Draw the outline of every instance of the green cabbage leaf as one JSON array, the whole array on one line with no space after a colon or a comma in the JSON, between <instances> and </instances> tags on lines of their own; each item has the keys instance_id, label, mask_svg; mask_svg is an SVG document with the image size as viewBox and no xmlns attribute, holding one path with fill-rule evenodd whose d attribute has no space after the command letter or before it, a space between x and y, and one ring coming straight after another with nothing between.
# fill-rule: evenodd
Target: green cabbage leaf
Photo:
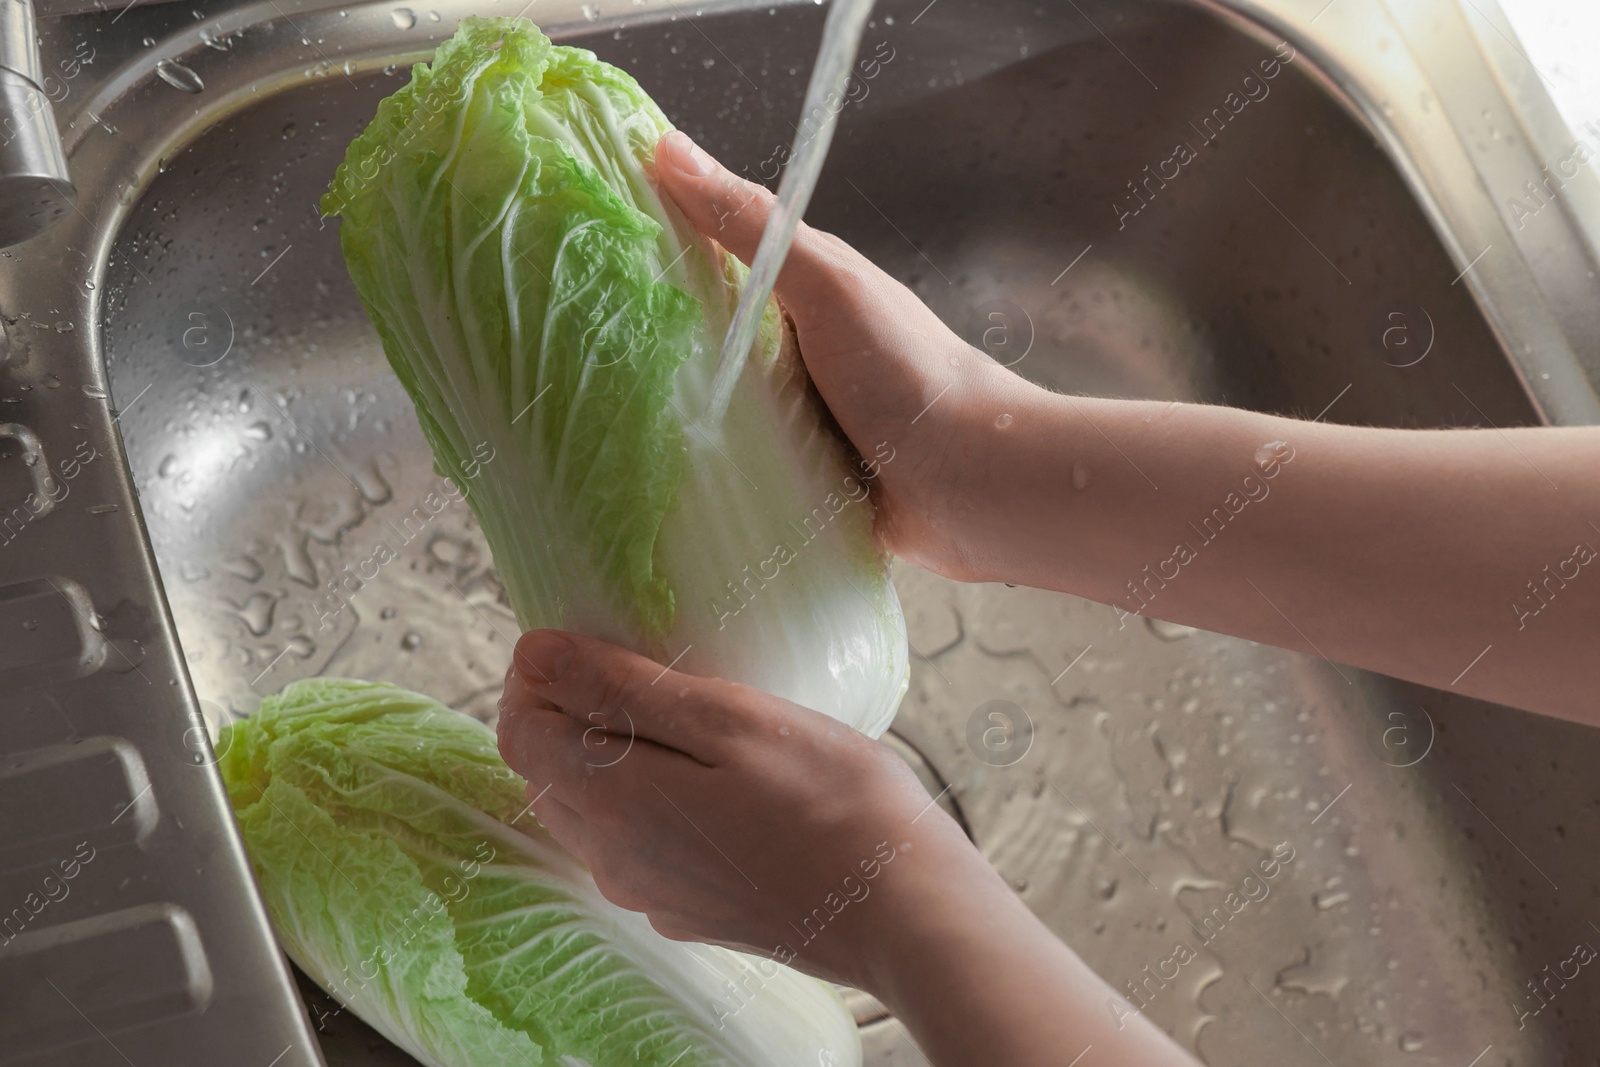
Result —
<instances>
[{"instance_id":1,"label":"green cabbage leaf","mask_svg":"<svg viewBox=\"0 0 1600 1067\"><path fill-rule=\"evenodd\" d=\"M354 140L321 206L342 217L340 239L350 275L432 448L438 471L460 484L481 526L520 626L569 628L627 646L694 674L732 678L831 715L875 736L886 729L906 688L907 648L902 612L871 532L873 509L865 478L894 457L888 441L859 458L844 444L816 396L774 300L721 426L700 426L724 334L741 290L745 269L713 241L700 237L654 184L651 153L671 124L633 78L585 50L554 45L526 19L469 17Z\"/></svg>"},{"instance_id":2,"label":"green cabbage leaf","mask_svg":"<svg viewBox=\"0 0 1600 1067\"><path fill-rule=\"evenodd\" d=\"M643 916L616 907L602 897L586 869L551 840L528 813L524 781L501 761L492 731L478 721L420 695L387 684L311 678L268 698L252 717L230 725L217 743L221 771L270 916L288 953L306 973L373 1027L428 1067L859 1067L862 1055L854 1021L830 986L772 962L711 946L673 942L656 933Z\"/></svg>"}]
</instances>

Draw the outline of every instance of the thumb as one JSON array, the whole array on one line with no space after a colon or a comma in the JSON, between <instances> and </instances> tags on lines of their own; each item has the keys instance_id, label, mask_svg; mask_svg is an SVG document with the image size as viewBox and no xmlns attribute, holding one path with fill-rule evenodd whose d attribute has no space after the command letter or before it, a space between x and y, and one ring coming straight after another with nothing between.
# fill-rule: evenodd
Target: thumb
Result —
<instances>
[{"instance_id":1,"label":"thumb","mask_svg":"<svg viewBox=\"0 0 1600 1067\"><path fill-rule=\"evenodd\" d=\"M657 181L700 234L715 240L748 266L752 261L776 201L775 195L759 184L742 179L723 167L682 132L674 130L661 138L655 157ZM843 261L848 248L801 222L775 288L791 312L835 296L849 288L850 265Z\"/></svg>"}]
</instances>

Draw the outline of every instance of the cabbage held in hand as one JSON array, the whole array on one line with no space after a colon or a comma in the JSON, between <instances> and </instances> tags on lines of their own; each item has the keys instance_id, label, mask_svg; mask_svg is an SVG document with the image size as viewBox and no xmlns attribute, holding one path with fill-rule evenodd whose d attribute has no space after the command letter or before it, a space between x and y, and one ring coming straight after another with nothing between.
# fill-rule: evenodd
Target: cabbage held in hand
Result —
<instances>
[{"instance_id":1,"label":"cabbage held in hand","mask_svg":"<svg viewBox=\"0 0 1600 1067\"><path fill-rule=\"evenodd\" d=\"M584 868L552 841L527 812L524 781L502 762L489 728L428 698L392 686L356 681L316 679L294 683L222 735L219 764L271 918L289 954L302 969L372 1026L428 1067L860 1067L857 1027L835 993L821 982L773 963L711 946L671 942L656 933L645 918L607 903Z\"/></svg>"},{"instance_id":2,"label":"cabbage held in hand","mask_svg":"<svg viewBox=\"0 0 1600 1067\"><path fill-rule=\"evenodd\" d=\"M468 18L350 146L322 208L343 218L340 240L351 277L395 371L409 392L441 473L459 482L483 530L521 626L573 629L624 645L695 674L732 678L821 711L876 736L886 729L907 683L907 648L900 608L872 534L868 478L895 454L887 441L855 463L824 414L773 303L721 427L698 426L745 270L715 243L700 237L658 191L648 168L656 143L671 125L631 77L584 50L554 45L526 19Z\"/></svg>"}]
</instances>

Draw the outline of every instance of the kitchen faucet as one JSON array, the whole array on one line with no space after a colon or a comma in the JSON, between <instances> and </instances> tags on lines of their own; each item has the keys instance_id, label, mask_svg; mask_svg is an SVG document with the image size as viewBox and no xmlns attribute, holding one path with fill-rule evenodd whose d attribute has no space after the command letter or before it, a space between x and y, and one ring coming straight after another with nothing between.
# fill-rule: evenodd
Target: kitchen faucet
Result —
<instances>
[{"instance_id":1,"label":"kitchen faucet","mask_svg":"<svg viewBox=\"0 0 1600 1067\"><path fill-rule=\"evenodd\" d=\"M32 0L0 0L0 248L17 244L45 231L75 206L77 192L69 176L61 142L46 89Z\"/></svg>"}]
</instances>

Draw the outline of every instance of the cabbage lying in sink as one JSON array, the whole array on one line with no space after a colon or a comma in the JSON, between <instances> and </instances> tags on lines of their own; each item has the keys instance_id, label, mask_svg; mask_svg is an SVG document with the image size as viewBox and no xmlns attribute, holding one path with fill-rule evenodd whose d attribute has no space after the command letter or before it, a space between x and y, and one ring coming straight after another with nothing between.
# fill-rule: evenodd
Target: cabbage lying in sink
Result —
<instances>
[{"instance_id":1,"label":"cabbage lying in sink","mask_svg":"<svg viewBox=\"0 0 1600 1067\"><path fill-rule=\"evenodd\" d=\"M699 427L723 336L741 290L744 269L715 243L699 237L653 184L649 158L670 123L630 76L581 49L555 46L526 19L469 18L355 138L322 206L342 218L340 237L348 270L396 374L409 392L441 473L458 481L479 521L521 626L571 628L628 646L693 673L733 678L822 711L876 736L886 728L906 687L907 647L900 607L874 541L868 479L895 454L889 441L854 462L820 407L774 304L721 426Z\"/></svg>"},{"instance_id":2,"label":"cabbage lying in sink","mask_svg":"<svg viewBox=\"0 0 1600 1067\"><path fill-rule=\"evenodd\" d=\"M773 963L710 946L669 942L642 917L605 902L585 869L555 844L526 813L525 782L502 762L489 728L424 696L387 685L347 680L315 679L294 683L218 740L219 763L272 920L289 954L304 971L384 1035L429 1067L815 1067L818 1063L854 1067L862 1060L855 1025L831 987Z\"/></svg>"}]
</instances>

